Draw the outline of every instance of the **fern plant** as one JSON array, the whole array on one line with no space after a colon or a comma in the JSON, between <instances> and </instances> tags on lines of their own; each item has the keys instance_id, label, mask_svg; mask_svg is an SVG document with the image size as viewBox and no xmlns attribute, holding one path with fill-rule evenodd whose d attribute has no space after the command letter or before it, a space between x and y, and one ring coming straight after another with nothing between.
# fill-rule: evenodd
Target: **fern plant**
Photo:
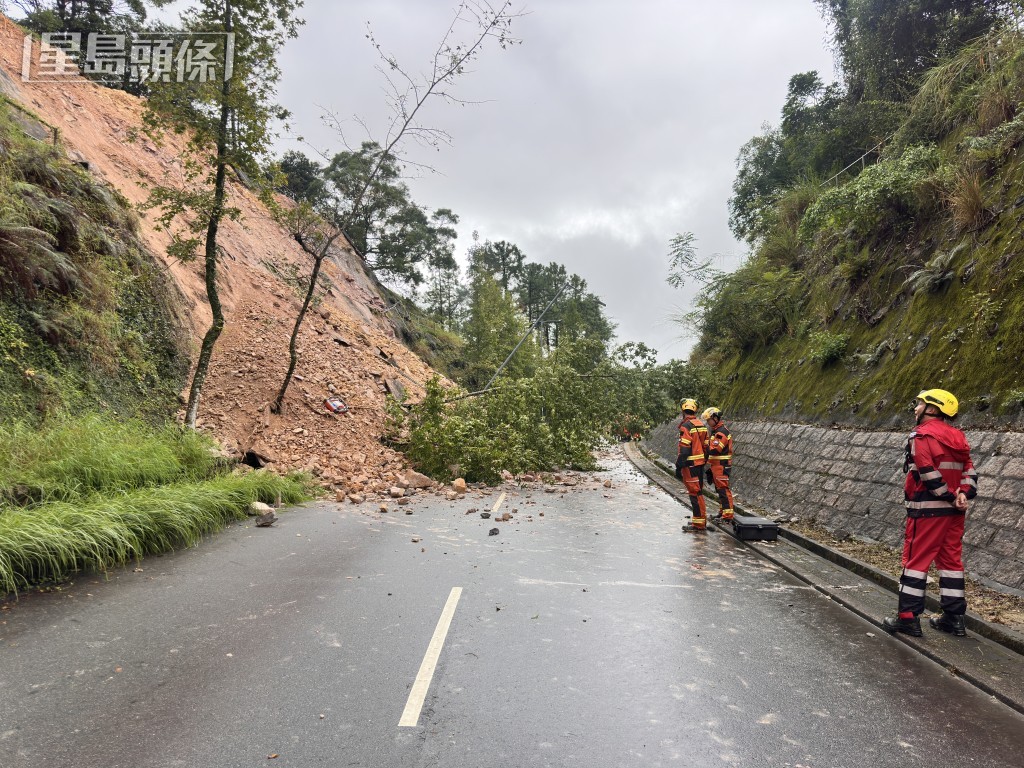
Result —
<instances>
[{"instance_id":1,"label":"fern plant","mask_svg":"<svg viewBox=\"0 0 1024 768\"><path fill-rule=\"evenodd\" d=\"M912 295L922 292L931 293L940 293L946 290L952 282L955 276L953 265L959 250L958 248L938 254L922 267L913 272L903 283L903 290Z\"/></svg>"}]
</instances>

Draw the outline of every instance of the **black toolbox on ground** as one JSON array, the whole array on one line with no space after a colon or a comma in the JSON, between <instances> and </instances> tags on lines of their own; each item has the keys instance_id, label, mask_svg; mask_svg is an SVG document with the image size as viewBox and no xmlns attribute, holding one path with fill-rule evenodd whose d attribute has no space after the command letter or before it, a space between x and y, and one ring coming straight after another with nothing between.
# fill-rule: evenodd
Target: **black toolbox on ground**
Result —
<instances>
[{"instance_id":1,"label":"black toolbox on ground","mask_svg":"<svg viewBox=\"0 0 1024 768\"><path fill-rule=\"evenodd\" d=\"M736 514L733 522L735 535L741 540L758 541L777 541L779 527L777 523L766 518L753 516L743 516Z\"/></svg>"}]
</instances>

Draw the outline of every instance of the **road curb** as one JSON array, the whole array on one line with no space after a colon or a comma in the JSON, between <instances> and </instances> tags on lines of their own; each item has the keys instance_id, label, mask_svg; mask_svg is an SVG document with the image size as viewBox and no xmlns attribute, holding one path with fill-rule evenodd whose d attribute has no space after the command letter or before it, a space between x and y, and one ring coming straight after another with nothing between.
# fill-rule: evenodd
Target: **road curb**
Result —
<instances>
[{"instance_id":1,"label":"road curb","mask_svg":"<svg viewBox=\"0 0 1024 768\"><path fill-rule=\"evenodd\" d=\"M780 537L813 555L843 568L891 592L895 603L898 580L877 568L792 531L780 527ZM660 456L650 454L641 447L628 442L625 446L625 455L637 469L678 501L688 505L688 496L683 485L674 476L674 467ZM916 639L897 634L895 637L958 676L1018 711L1024 713L1024 700L993 687L984 678L952 660L942 652ZM758 542L742 541L760 555L872 624L881 628L880 620L854 604L838 591L816 582L807 574L776 556ZM988 622L973 614L968 614L967 625L976 634L1014 653L1024 655L1024 635ZM729 527L716 524L709 519L709 523L735 537ZM928 607L935 611L941 610L937 600L931 598ZM737 513L742 514L741 508L737 505Z\"/></svg>"}]
</instances>

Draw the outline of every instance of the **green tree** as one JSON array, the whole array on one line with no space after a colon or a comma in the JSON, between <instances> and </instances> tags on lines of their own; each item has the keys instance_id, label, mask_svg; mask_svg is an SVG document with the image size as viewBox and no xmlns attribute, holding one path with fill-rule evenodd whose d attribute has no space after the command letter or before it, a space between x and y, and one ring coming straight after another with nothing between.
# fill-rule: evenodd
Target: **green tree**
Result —
<instances>
[{"instance_id":1,"label":"green tree","mask_svg":"<svg viewBox=\"0 0 1024 768\"><path fill-rule=\"evenodd\" d=\"M396 157L385 153L377 142L363 142L359 151L338 153L324 171L324 179L330 184L340 206L339 221L345 221L345 236L369 267L381 277L414 286L423 282L420 268L436 246L436 238L445 236L431 227L431 220L424 209L412 201L409 187L401 179L401 171Z\"/></svg>"},{"instance_id":2,"label":"green tree","mask_svg":"<svg viewBox=\"0 0 1024 768\"><path fill-rule=\"evenodd\" d=\"M511 296L505 292L495 279L487 274L479 273L474 276L471 288L467 319L462 330L466 343L464 354L466 372L464 384L472 390L477 390L486 385L526 332L528 327L526 320L516 307ZM537 356L536 345L529 339L516 353L503 372L504 377L514 379L529 376L535 368Z\"/></svg>"},{"instance_id":3,"label":"green tree","mask_svg":"<svg viewBox=\"0 0 1024 768\"><path fill-rule=\"evenodd\" d=\"M448 330L456 330L467 298L468 292L463 284L461 271L454 255L454 241L457 234L453 227L458 221L457 216L448 209L438 209L433 215L434 225L440 235L437 246L427 257L427 286L424 297L427 311L431 314Z\"/></svg>"},{"instance_id":4,"label":"green tree","mask_svg":"<svg viewBox=\"0 0 1024 768\"><path fill-rule=\"evenodd\" d=\"M923 73L989 29L1011 5L998 0L838 0L814 0L831 27L833 50L844 80L847 97L853 102L876 100L907 102L916 91Z\"/></svg>"},{"instance_id":5,"label":"green tree","mask_svg":"<svg viewBox=\"0 0 1024 768\"><path fill-rule=\"evenodd\" d=\"M853 176L879 157L881 145L894 133L907 111L906 105L885 101L851 100L838 84L824 85L816 71L795 74L791 77L778 129L766 124L761 135L754 137L741 148L737 161L737 174L729 202L730 228L737 237L753 245L762 242L775 227L777 215L776 206L788 190L803 184L817 185L845 169Z\"/></svg>"},{"instance_id":6,"label":"green tree","mask_svg":"<svg viewBox=\"0 0 1024 768\"><path fill-rule=\"evenodd\" d=\"M557 299L567 286L569 276L565 267L555 262L551 262L539 269L537 290L534 299L536 303L528 314L532 314L535 321L551 303L551 307L543 317L538 327L538 338L542 347L549 353L557 343L557 314L553 302L557 303Z\"/></svg>"},{"instance_id":7,"label":"green tree","mask_svg":"<svg viewBox=\"0 0 1024 768\"><path fill-rule=\"evenodd\" d=\"M586 281L578 275L574 274L568 278L565 290L552 307L554 332L553 342L556 347L567 342L578 342L585 339L597 342L602 356L606 355L605 347L610 343L614 335L614 325L608 319L604 312L605 304L599 297L588 291Z\"/></svg>"},{"instance_id":8,"label":"green tree","mask_svg":"<svg viewBox=\"0 0 1024 768\"><path fill-rule=\"evenodd\" d=\"M147 16L144 0L10 0L10 5L22 12L20 23L30 30L41 33L62 31L79 33L139 31Z\"/></svg>"},{"instance_id":9,"label":"green tree","mask_svg":"<svg viewBox=\"0 0 1024 768\"><path fill-rule=\"evenodd\" d=\"M528 262L524 265L514 290L517 301L521 309L527 317L528 321L531 326L545 306L547 302L543 301L545 282L544 268L539 264Z\"/></svg>"},{"instance_id":10,"label":"green tree","mask_svg":"<svg viewBox=\"0 0 1024 768\"><path fill-rule=\"evenodd\" d=\"M183 186L158 185L151 188L147 206L160 208L159 225L172 231L171 256L187 260L194 259L199 248L203 247L206 291L213 321L204 336L190 386L185 422L191 429L195 426L202 392L214 346L225 324L216 281L220 254L217 239L222 218L237 219L241 212L228 204L226 184L228 166L234 167L252 179L260 178L261 161L266 155L272 138L271 123L282 113L271 101L280 74L276 55L287 38L296 36L301 21L294 15L302 0L203 0L185 12L182 19L185 30L235 34L232 76L221 80L154 83L143 119L148 133L158 139L166 131L188 135L187 149L183 159L185 182ZM173 226L179 217L185 220L184 229Z\"/></svg>"},{"instance_id":11,"label":"green tree","mask_svg":"<svg viewBox=\"0 0 1024 768\"><path fill-rule=\"evenodd\" d=\"M474 246L470 252L470 265L472 270L480 270L492 274L505 291L509 291L521 278L525 261L525 254L514 244L503 240L495 242L489 240Z\"/></svg>"},{"instance_id":12,"label":"green tree","mask_svg":"<svg viewBox=\"0 0 1024 768\"><path fill-rule=\"evenodd\" d=\"M309 158L301 152L292 150L285 153L279 162L278 167L284 178L284 183L279 186L277 190L299 202L306 202L314 204L327 193L322 166Z\"/></svg>"}]
</instances>

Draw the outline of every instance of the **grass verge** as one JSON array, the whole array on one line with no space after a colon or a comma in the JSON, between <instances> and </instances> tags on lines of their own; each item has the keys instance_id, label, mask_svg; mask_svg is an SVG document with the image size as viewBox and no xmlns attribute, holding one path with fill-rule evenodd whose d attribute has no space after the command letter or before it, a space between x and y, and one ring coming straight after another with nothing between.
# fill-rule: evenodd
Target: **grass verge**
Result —
<instances>
[{"instance_id":1,"label":"grass verge","mask_svg":"<svg viewBox=\"0 0 1024 768\"><path fill-rule=\"evenodd\" d=\"M0 501L16 505L77 499L95 492L129 491L140 488L210 478L224 467L211 450L213 444L201 435L170 424L156 429L136 420L117 422L98 414L88 414L73 419L66 417L50 421L44 429L21 422L0 428Z\"/></svg>"},{"instance_id":2,"label":"grass verge","mask_svg":"<svg viewBox=\"0 0 1024 768\"><path fill-rule=\"evenodd\" d=\"M91 569L104 570L123 565L133 559L196 544L203 536L219 529L232 520L244 518L246 509L252 501L296 503L307 497L301 481L260 471L242 475L229 475L198 483L182 483L135 490L110 496L95 494L74 502L56 501L23 508L7 508L0 511L0 594L16 591L45 580L61 580L80 570Z\"/></svg>"},{"instance_id":3,"label":"grass verge","mask_svg":"<svg viewBox=\"0 0 1024 768\"><path fill-rule=\"evenodd\" d=\"M262 471L241 475L227 473L228 466L208 438L170 424L155 428L137 420L117 421L100 413L53 418L38 426L25 423L0 426L0 596L46 581L60 581L81 570L105 570L145 556L192 545L233 520L242 518L253 501L296 503L312 496L306 481L298 476L282 477Z\"/></svg>"}]
</instances>

